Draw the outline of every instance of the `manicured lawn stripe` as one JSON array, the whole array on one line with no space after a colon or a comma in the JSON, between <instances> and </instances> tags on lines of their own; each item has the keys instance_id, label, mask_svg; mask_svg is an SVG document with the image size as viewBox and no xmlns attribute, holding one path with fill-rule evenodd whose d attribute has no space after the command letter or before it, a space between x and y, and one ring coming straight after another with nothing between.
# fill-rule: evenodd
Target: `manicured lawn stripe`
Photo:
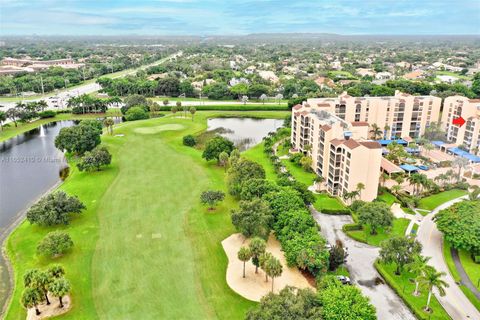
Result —
<instances>
[{"instance_id":1,"label":"manicured lawn stripe","mask_svg":"<svg viewBox=\"0 0 480 320\"><path fill-rule=\"evenodd\" d=\"M430 211L434 209L440 205L446 202L462 196L468 193L466 192L468 191L457 189L451 189L453 190L446 191L433 195L426 197L421 199L418 207L421 209L430 210Z\"/></svg>"}]
</instances>

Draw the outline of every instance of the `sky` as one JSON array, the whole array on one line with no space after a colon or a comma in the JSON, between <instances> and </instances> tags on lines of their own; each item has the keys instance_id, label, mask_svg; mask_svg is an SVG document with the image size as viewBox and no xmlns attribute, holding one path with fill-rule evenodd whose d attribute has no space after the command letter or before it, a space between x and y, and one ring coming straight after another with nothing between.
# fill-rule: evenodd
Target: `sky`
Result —
<instances>
[{"instance_id":1,"label":"sky","mask_svg":"<svg viewBox=\"0 0 480 320\"><path fill-rule=\"evenodd\" d=\"M45 0L0 0L0 35L172 35L239 35L255 33L304 33L371 34L406 34L411 35L422 34L480 34L480 0L290 0L286 1L274 0L241 1L237 0Z\"/></svg>"}]
</instances>

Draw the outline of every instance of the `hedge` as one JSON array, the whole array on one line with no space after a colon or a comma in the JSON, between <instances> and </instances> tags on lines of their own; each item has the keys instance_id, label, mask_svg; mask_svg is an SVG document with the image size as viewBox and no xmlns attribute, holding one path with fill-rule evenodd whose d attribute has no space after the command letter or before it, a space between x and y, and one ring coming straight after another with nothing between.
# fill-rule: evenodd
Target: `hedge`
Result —
<instances>
[{"instance_id":1,"label":"hedge","mask_svg":"<svg viewBox=\"0 0 480 320\"><path fill-rule=\"evenodd\" d=\"M288 106L284 105L260 105L262 106L254 105L242 105L200 105L195 107L197 111L215 110L230 111L289 111ZM170 111L172 107L168 106L161 106L159 111Z\"/></svg>"},{"instance_id":2,"label":"hedge","mask_svg":"<svg viewBox=\"0 0 480 320\"><path fill-rule=\"evenodd\" d=\"M351 213L350 209L346 208L344 209L322 209L321 212L325 214L336 215L350 215Z\"/></svg>"}]
</instances>

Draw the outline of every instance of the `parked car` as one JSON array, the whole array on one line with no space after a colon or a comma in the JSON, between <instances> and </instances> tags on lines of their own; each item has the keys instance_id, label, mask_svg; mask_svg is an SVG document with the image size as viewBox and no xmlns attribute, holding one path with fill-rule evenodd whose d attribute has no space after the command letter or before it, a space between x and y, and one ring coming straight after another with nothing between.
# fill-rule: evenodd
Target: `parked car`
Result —
<instances>
[{"instance_id":1,"label":"parked car","mask_svg":"<svg viewBox=\"0 0 480 320\"><path fill-rule=\"evenodd\" d=\"M351 285L351 281L349 277L341 275L339 275L335 277L343 284L346 285Z\"/></svg>"},{"instance_id":2,"label":"parked car","mask_svg":"<svg viewBox=\"0 0 480 320\"><path fill-rule=\"evenodd\" d=\"M417 167L422 170L426 171L429 170L429 167L424 165L418 165Z\"/></svg>"}]
</instances>

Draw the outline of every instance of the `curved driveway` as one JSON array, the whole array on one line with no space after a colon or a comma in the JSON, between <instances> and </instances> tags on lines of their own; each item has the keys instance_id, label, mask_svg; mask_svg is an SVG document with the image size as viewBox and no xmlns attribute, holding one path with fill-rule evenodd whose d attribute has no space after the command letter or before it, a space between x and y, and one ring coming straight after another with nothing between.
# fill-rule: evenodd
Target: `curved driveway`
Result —
<instances>
[{"instance_id":1,"label":"curved driveway","mask_svg":"<svg viewBox=\"0 0 480 320\"><path fill-rule=\"evenodd\" d=\"M472 319L480 319L480 313L468 299L459 287L455 282L449 271L443 256L443 235L437 228L433 218L440 210L447 208L456 203L466 198L465 196L447 202L437 207L423 219L419 227L417 235L417 240L421 243L423 247L422 251L423 255L431 257L429 263L439 271L445 272L447 274L444 279L449 284L449 288L445 288L446 294L443 298L438 294L435 295L449 315L455 320Z\"/></svg>"},{"instance_id":2,"label":"curved driveway","mask_svg":"<svg viewBox=\"0 0 480 320\"><path fill-rule=\"evenodd\" d=\"M415 318L400 298L388 285L384 283L373 265L379 254L379 248L355 241L346 235L342 230L343 225L353 222L350 216L342 215L329 215L320 213L311 208L312 215L321 227L322 233L330 244L335 244L336 240L341 240L348 253L347 261L346 265L350 273L350 277L355 284L359 286L363 293L370 298L371 302L376 308L377 312L377 316L379 320L415 320Z\"/></svg>"}]
</instances>

